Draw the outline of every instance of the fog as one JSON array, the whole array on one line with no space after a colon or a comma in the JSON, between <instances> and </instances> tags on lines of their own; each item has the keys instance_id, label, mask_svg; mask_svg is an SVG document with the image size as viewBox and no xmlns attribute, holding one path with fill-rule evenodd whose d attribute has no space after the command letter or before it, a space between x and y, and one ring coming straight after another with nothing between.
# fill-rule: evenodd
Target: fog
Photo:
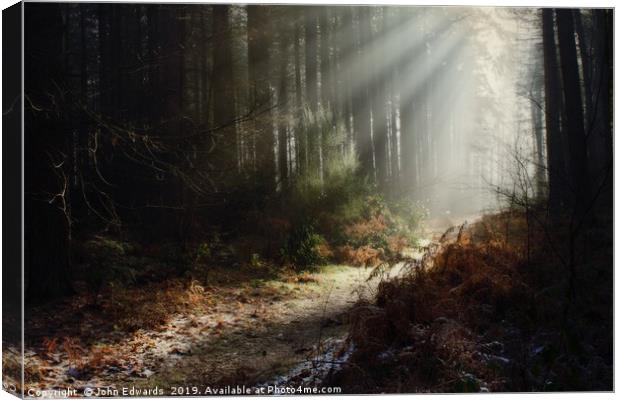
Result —
<instances>
[{"instance_id":1,"label":"fog","mask_svg":"<svg viewBox=\"0 0 620 400\"><path fill-rule=\"evenodd\" d=\"M403 190L410 190L413 196L427 206L432 216L468 214L495 209L501 205L501 198L496 195L497 188L509 188L514 185L515 159L521 157L530 161L534 152L533 125L529 112L532 101L522 89L532 84L532 75L529 71L536 55L537 42L528 38L534 36L535 30L530 11L495 8L421 8L412 10L411 15L402 26L385 36L376 47L391 53L378 64L384 68L396 57L406 57L406 73L399 75L400 102L411 96L421 107L422 124L418 124L424 133L414 149L407 150L416 156L416 172L412 179L403 182ZM404 55L400 44L407 46Z\"/></svg>"}]
</instances>

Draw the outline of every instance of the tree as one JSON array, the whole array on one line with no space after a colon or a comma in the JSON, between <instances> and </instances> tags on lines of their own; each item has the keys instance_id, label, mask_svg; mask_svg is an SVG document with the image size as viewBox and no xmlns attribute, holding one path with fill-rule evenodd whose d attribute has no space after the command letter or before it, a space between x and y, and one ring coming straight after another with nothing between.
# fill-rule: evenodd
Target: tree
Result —
<instances>
[{"instance_id":1,"label":"tree","mask_svg":"<svg viewBox=\"0 0 620 400\"><path fill-rule=\"evenodd\" d=\"M575 30L577 35L579 46L579 57L582 68L581 68L583 80L583 86L585 94L584 99L584 115L586 130L591 123L592 119L591 113L592 113L592 96L591 69L591 65L590 56L588 50L588 41L585 34L582 18L582 10L577 9L573 10L575 26Z\"/></svg>"},{"instance_id":2,"label":"tree","mask_svg":"<svg viewBox=\"0 0 620 400\"><path fill-rule=\"evenodd\" d=\"M304 7L304 13L305 67L305 76L306 94L308 106L312 112L316 112L318 103L318 72L317 68L318 46L318 40L316 7Z\"/></svg>"},{"instance_id":3,"label":"tree","mask_svg":"<svg viewBox=\"0 0 620 400\"><path fill-rule=\"evenodd\" d=\"M613 104L613 21L612 10L592 10L592 19L593 29L591 54L593 59L591 64L592 72L590 82L592 86L590 91L593 97L591 119L586 131L588 138L589 152L590 156L591 178L596 187L607 184L606 196L606 202L610 204L612 196L609 183L613 162L613 139L612 124L613 116L611 104Z\"/></svg>"},{"instance_id":4,"label":"tree","mask_svg":"<svg viewBox=\"0 0 620 400\"><path fill-rule=\"evenodd\" d=\"M252 110L256 113L252 135L256 144L256 173L259 181L266 193L273 193L275 185L275 178L274 138L271 118L272 97L269 79L270 74L269 65L269 54L270 32L264 27L268 26L269 16L269 8L265 6L256 6L252 5L247 7L248 63L248 73L251 91L250 102Z\"/></svg>"},{"instance_id":5,"label":"tree","mask_svg":"<svg viewBox=\"0 0 620 400\"><path fill-rule=\"evenodd\" d=\"M307 147L307 139L306 132L301 126L303 119L302 88L301 59L301 43L300 45L302 27L300 23L300 14L296 12L296 22L294 29L294 58L295 80L295 103L297 124L295 130L296 167L298 175L302 175L308 170Z\"/></svg>"},{"instance_id":6,"label":"tree","mask_svg":"<svg viewBox=\"0 0 620 400\"><path fill-rule=\"evenodd\" d=\"M389 75L390 69L377 69L375 61L369 60L372 69L370 86L371 84L372 130L373 134L376 177L379 187L385 191L387 190L388 170L388 133L386 107L387 92L386 91L386 84ZM377 34L380 39L385 34L385 16L381 13L381 25ZM383 12L385 10L379 9Z\"/></svg>"},{"instance_id":7,"label":"tree","mask_svg":"<svg viewBox=\"0 0 620 400\"><path fill-rule=\"evenodd\" d=\"M216 157L215 168L219 174L224 174L228 176L231 171L236 172L238 159L238 148L236 126L234 122L236 115L235 107L233 65L230 21L229 12L230 6L226 5L212 5L213 15L213 30L212 34L213 42L213 53L212 57L213 63L213 90L217 97L213 104L214 128L220 128L214 141L216 148Z\"/></svg>"},{"instance_id":8,"label":"tree","mask_svg":"<svg viewBox=\"0 0 620 400\"><path fill-rule=\"evenodd\" d=\"M288 169L288 126L287 122L289 105L287 82L288 82L288 64L289 30L287 26L283 24L285 26L280 30L279 47L279 70L278 99L280 114L278 124L278 164L281 187L284 188L288 185L289 170Z\"/></svg>"},{"instance_id":9,"label":"tree","mask_svg":"<svg viewBox=\"0 0 620 400\"><path fill-rule=\"evenodd\" d=\"M334 98L332 78L333 70L330 53L330 44L331 40L330 33L330 24L328 7L321 7L319 14L320 40L320 74L321 80L320 84L321 90L321 104L324 110L330 109L335 111L335 107L331 104Z\"/></svg>"},{"instance_id":10,"label":"tree","mask_svg":"<svg viewBox=\"0 0 620 400\"><path fill-rule=\"evenodd\" d=\"M400 134L402 154L402 181L406 187L410 185L415 188L418 182L417 178L416 167L417 148L416 143L414 125L414 117L416 113L414 107L419 107L418 102L415 95L401 91L399 95ZM414 55L402 58L397 66L398 70L398 76L402 77L411 76L414 72L414 63L412 59ZM407 14L403 12L399 17L402 23L406 22Z\"/></svg>"},{"instance_id":11,"label":"tree","mask_svg":"<svg viewBox=\"0 0 620 400\"><path fill-rule=\"evenodd\" d=\"M542 11L544 67L545 85L545 113L547 162L549 191L548 196L549 207L552 211L561 209L566 195L566 189L563 184L565 177L563 142L560 124L562 99L560 89L560 70L558 64L557 48L555 36L554 10L546 7Z\"/></svg>"},{"instance_id":12,"label":"tree","mask_svg":"<svg viewBox=\"0 0 620 400\"><path fill-rule=\"evenodd\" d=\"M184 9L176 6L166 5L161 5L159 9L160 19L160 27L164 27L163 34L159 36L162 60L161 80L162 90L162 107L160 111L160 117L164 122L164 124L169 126L170 134L176 134L180 133L181 125L180 126L181 115L184 109L184 54L183 50L184 36Z\"/></svg>"},{"instance_id":13,"label":"tree","mask_svg":"<svg viewBox=\"0 0 620 400\"><path fill-rule=\"evenodd\" d=\"M340 115L344 123L345 129L348 135L346 142L346 147L351 148L354 143L354 139L352 121L353 116L352 103L352 79L349 66L355 58L356 47L355 42L355 37L352 33L353 27L353 9L349 7L341 7L340 24L338 31L337 40L339 44L338 62L339 66L338 81L341 82L340 90L335 90L340 93L341 109Z\"/></svg>"},{"instance_id":14,"label":"tree","mask_svg":"<svg viewBox=\"0 0 620 400\"><path fill-rule=\"evenodd\" d=\"M586 211L587 203L590 199L590 186L588 178L587 147L584 124L582 99L575 40L575 34L572 11L568 9L556 9L558 29L559 47L562 70L564 99L566 119L564 126L569 152L569 169L571 180L571 190L574 196L574 206L578 215L582 216Z\"/></svg>"},{"instance_id":15,"label":"tree","mask_svg":"<svg viewBox=\"0 0 620 400\"><path fill-rule=\"evenodd\" d=\"M360 72L356 80L357 83L355 92L353 96L354 124L354 128L356 135L356 144L359 160L360 158L360 173L374 180L374 171L373 146L371 128L372 124L371 113L371 105L369 85L370 81L370 66L373 61L366 46L369 45L372 37L371 32L370 7L364 7L362 6L357 8L358 22L358 36L359 38L357 47L358 61Z\"/></svg>"}]
</instances>

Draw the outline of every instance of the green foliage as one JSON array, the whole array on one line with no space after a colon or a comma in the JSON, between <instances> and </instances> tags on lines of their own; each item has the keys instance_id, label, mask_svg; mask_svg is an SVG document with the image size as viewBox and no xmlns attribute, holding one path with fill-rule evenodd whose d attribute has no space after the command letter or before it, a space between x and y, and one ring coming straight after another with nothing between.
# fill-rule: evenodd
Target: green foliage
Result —
<instances>
[{"instance_id":1,"label":"green foliage","mask_svg":"<svg viewBox=\"0 0 620 400\"><path fill-rule=\"evenodd\" d=\"M321 180L330 175L333 170L339 170L342 166L342 157L344 153L347 134L342 121L336 122L331 110L320 107L314 112L307 107L304 111L303 119L297 129L301 129L304 133L304 137L308 138L310 148L313 144L321 147L321 159L319 159L318 152L314 155L310 155L308 162L308 170L306 174L308 178ZM325 176L321 177L319 174L321 167Z\"/></svg>"},{"instance_id":2,"label":"green foliage","mask_svg":"<svg viewBox=\"0 0 620 400\"><path fill-rule=\"evenodd\" d=\"M264 267L264 263L261 259L260 254L256 253L253 253L250 258L249 264L250 268L255 269L260 269Z\"/></svg>"},{"instance_id":3,"label":"green foliage","mask_svg":"<svg viewBox=\"0 0 620 400\"><path fill-rule=\"evenodd\" d=\"M314 226L310 223L301 223L291 232L285 245L282 249L282 255L285 260L291 263L298 268L303 268L320 265L326 263L321 255L318 247L325 242L324 238L315 232Z\"/></svg>"},{"instance_id":4,"label":"green foliage","mask_svg":"<svg viewBox=\"0 0 620 400\"><path fill-rule=\"evenodd\" d=\"M202 264L207 262L212 256L212 252L211 247L207 242L204 242L199 244L196 248L195 253L195 263Z\"/></svg>"},{"instance_id":5,"label":"green foliage","mask_svg":"<svg viewBox=\"0 0 620 400\"><path fill-rule=\"evenodd\" d=\"M253 280L260 280L264 279L268 277L274 277L279 273L279 269L275 266L273 262L269 262L262 257L260 253L251 253L241 264L241 271L246 274L257 277ZM255 285L250 285L253 287Z\"/></svg>"},{"instance_id":6,"label":"green foliage","mask_svg":"<svg viewBox=\"0 0 620 400\"><path fill-rule=\"evenodd\" d=\"M100 236L96 236L82 244L81 252L85 262L83 265L83 278L86 283L89 290L95 298L105 285L114 285L119 284L126 285L135 283L138 274L137 265L139 260L135 257L129 256L128 253L133 248L125 243L108 237Z\"/></svg>"},{"instance_id":7,"label":"green foliage","mask_svg":"<svg viewBox=\"0 0 620 400\"><path fill-rule=\"evenodd\" d=\"M318 167L309 162L308 170L303 176L298 176L288 193L289 219L294 222L301 215L314 222L315 230L324 236L330 244L349 245L354 247L369 246L378 249L389 249L390 237L396 235L404 238L412 244L416 242L415 232L425 214L419 205L407 200L388 200L378 193L377 188L364 174L360 174L357 155L354 149L347 147L346 142L347 132L341 124L335 124L331 114L323 109L313 112L305 110L303 128L307 134L321 138L323 176L317 175ZM351 237L349 227L355 226L361 231L367 231L355 238Z\"/></svg>"},{"instance_id":8,"label":"green foliage","mask_svg":"<svg viewBox=\"0 0 620 400\"><path fill-rule=\"evenodd\" d=\"M254 289L258 289L265 286L266 283L264 279L253 279L249 281L249 286Z\"/></svg>"},{"instance_id":9,"label":"green foliage","mask_svg":"<svg viewBox=\"0 0 620 400\"><path fill-rule=\"evenodd\" d=\"M419 206L411 201L399 200L388 200L383 195L377 194L378 189L367 177L360 173L356 152L346 146L346 132L343 126L334 123L330 113L320 109L314 113L306 110L302 127L306 134L321 138L322 160L322 176L317 172L321 169L310 160L303 175L294 177L294 182L279 200L277 208L272 212L287 219L295 229L286 239L283 249L284 259L297 265L313 265L321 258L317 250L319 239L313 238L313 234L321 235L321 240L336 246L347 246L353 250L365 247L379 250L379 254L389 255L395 253L407 243L413 246L417 240L415 232L425 214ZM312 232L308 231L307 221L312 221ZM287 205L283 216L282 203Z\"/></svg>"},{"instance_id":10,"label":"green foliage","mask_svg":"<svg viewBox=\"0 0 620 400\"><path fill-rule=\"evenodd\" d=\"M383 196L374 194L359 199L354 213L350 211L345 219L341 216L338 230L334 236L335 244L348 246L355 248L369 247L380 251L387 256L395 256L402 247L415 245L417 241L417 231L420 222L424 215L423 210L416 204L408 200L394 201L388 201Z\"/></svg>"},{"instance_id":11,"label":"green foliage","mask_svg":"<svg viewBox=\"0 0 620 400\"><path fill-rule=\"evenodd\" d=\"M95 237L85 242L84 247L85 252L90 256L102 258L110 258L119 257L125 255L127 248L126 244L117 240L103 236L95 236Z\"/></svg>"},{"instance_id":12,"label":"green foliage","mask_svg":"<svg viewBox=\"0 0 620 400\"><path fill-rule=\"evenodd\" d=\"M112 285L117 284L126 285L130 285L135 284L138 274L138 270L133 266L125 262L118 263L113 263L108 266L109 271L106 277Z\"/></svg>"},{"instance_id":13,"label":"green foliage","mask_svg":"<svg viewBox=\"0 0 620 400\"><path fill-rule=\"evenodd\" d=\"M357 157L353 151L348 151L343 154L339 151L338 156L327 157L323 160L324 166L324 177L318 177L309 172L304 175L298 177L287 194L287 213L291 221L299 219L299 215L316 222L316 228L329 237L332 236L331 228L351 221L360 217L364 207L365 199L371 194L373 187L366 179L357 173L358 168Z\"/></svg>"},{"instance_id":14,"label":"green foliage","mask_svg":"<svg viewBox=\"0 0 620 400\"><path fill-rule=\"evenodd\" d=\"M455 393L474 393L480 391L480 386L477 380L472 376L466 373L464 376L457 379L454 384L453 391Z\"/></svg>"},{"instance_id":15,"label":"green foliage","mask_svg":"<svg viewBox=\"0 0 620 400\"><path fill-rule=\"evenodd\" d=\"M409 244L413 246L417 245L419 239L418 230L422 221L428 217L428 209L419 203L408 199L403 199L390 202L388 206L390 219L389 218L390 235L397 235L406 239Z\"/></svg>"}]
</instances>

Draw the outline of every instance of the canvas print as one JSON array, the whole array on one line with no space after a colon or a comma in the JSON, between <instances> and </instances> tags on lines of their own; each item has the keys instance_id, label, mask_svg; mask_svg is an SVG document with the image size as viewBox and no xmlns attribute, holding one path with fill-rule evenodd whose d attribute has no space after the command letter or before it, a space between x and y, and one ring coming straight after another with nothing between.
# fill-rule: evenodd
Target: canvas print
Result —
<instances>
[{"instance_id":1,"label":"canvas print","mask_svg":"<svg viewBox=\"0 0 620 400\"><path fill-rule=\"evenodd\" d=\"M580 8L351 5L26 2L4 10L3 140L4 146L3 389L17 396L32 398L167 396L590 391L613 391L613 8Z\"/></svg>"}]
</instances>

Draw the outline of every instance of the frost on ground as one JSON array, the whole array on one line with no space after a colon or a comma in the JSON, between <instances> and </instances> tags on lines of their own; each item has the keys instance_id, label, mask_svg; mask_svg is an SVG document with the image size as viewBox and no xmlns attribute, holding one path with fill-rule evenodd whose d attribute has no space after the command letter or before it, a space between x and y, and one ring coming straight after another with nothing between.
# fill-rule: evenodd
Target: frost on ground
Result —
<instances>
[{"instance_id":1,"label":"frost on ground","mask_svg":"<svg viewBox=\"0 0 620 400\"><path fill-rule=\"evenodd\" d=\"M82 316L83 321L68 321L56 330L44 331L51 315L35 314L31 331L37 334L27 338L25 357L26 389L47 389L71 386L80 391L87 387L101 387L120 388L129 386L166 388L174 385L249 384L265 382L287 372L293 378L296 365L302 370L319 364L342 348L341 338L347 333L346 311L359 299L373 297L378 279L367 281L370 269L341 266L330 266L300 279L282 278L242 287L206 288L193 284L186 288L179 284L177 296L187 296L186 304L152 329L138 329L130 333L123 331L122 327L92 318L96 311L83 304L74 317ZM157 302L167 299L153 290L147 301ZM68 303L66 313L72 312L76 305ZM12 350L18 351L9 344L5 347L5 355Z\"/></svg>"}]
</instances>

